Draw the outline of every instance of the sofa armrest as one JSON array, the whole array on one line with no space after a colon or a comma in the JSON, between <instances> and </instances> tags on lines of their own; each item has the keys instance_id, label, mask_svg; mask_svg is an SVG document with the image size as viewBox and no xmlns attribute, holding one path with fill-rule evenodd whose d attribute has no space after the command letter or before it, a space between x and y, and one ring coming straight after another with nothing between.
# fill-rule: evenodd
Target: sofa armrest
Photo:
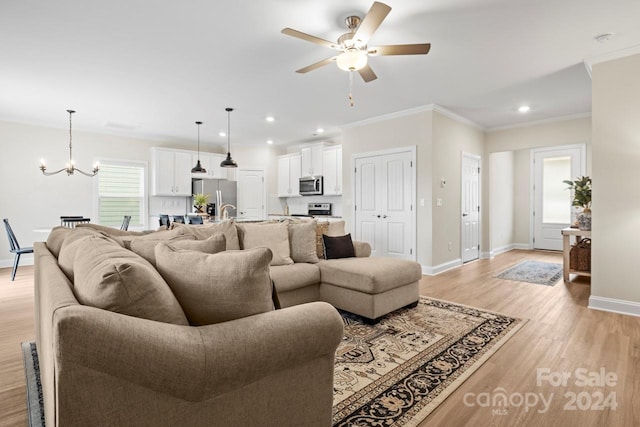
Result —
<instances>
[{"instance_id":1,"label":"sofa armrest","mask_svg":"<svg viewBox=\"0 0 640 427\"><path fill-rule=\"evenodd\" d=\"M369 257L371 254L371 247L369 243L368 242L360 241L353 241L353 244L356 257Z\"/></svg>"},{"instance_id":2,"label":"sofa armrest","mask_svg":"<svg viewBox=\"0 0 640 427\"><path fill-rule=\"evenodd\" d=\"M59 378L77 378L72 371L78 366L101 372L159 392L193 402L203 401L236 389L283 370L323 356L333 355L343 336L343 322L336 309L324 302L315 302L222 323L197 327L168 324L124 315L86 306L70 306L58 310L54 317L56 364Z\"/></svg>"}]
</instances>

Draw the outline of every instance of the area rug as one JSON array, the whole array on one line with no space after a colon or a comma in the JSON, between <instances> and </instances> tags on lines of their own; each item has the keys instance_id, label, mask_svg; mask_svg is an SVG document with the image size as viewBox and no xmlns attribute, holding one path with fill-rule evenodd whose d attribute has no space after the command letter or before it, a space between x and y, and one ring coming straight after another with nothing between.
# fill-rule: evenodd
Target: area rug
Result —
<instances>
[{"instance_id":1,"label":"area rug","mask_svg":"<svg viewBox=\"0 0 640 427\"><path fill-rule=\"evenodd\" d=\"M375 325L368 325L358 316L341 311L345 329L345 336L336 353L333 426L394 426L415 427L523 326L527 321L480 309L421 296L417 307L398 310L384 317ZM44 426L44 413L37 352L35 342L22 343L28 394L28 406L30 426Z\"/></svg>"},{"instance_id":2,"label":"area rug","mask_svg":"<svg viewBox=\"0 0 640 427\"><path fill-rule=\"evenodd\" d=\"M496 277L502 279L539 284L549 286L553 286L562 277L563 271L563 266L559 264L535 261L523 261L495 276Z\"/></svg>"},{"instance_id":3,"label":"area rug","mask_svg":"<svg viewBox=\"0 0 640 427\"><path fill-rule=\"evenodd\" d=\"M41 382L40 381L40 376L39 363L36 346L35 342L23 342L21 345L25 369L27 393L27 406L29 427L42 427L45 425L44 414L44 407Z\"/></svg>"},{"instance_id":4,"label":"area rug","mask_svg":"<svg viewBox=\"0 0 640 427\"><path fill-rule=\"evenodd\" d=\"M342 312L346 335L337 350L334 383L334 426L396 426L415 427L422 421L511 337L527 321L484 310L421 296L418 307L399 310L386 316L377 325L367 325L357 316Z\"/></svg>"}]
</instances>

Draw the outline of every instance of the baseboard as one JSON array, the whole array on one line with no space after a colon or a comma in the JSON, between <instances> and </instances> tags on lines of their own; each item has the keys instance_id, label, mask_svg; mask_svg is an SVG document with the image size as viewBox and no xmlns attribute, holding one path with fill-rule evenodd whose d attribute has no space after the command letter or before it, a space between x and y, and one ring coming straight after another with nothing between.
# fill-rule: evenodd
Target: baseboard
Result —
<instances>
[{"instance_id":1,"label":"baseboard","mask_svg":"<svg viewBox=\"0 0 640 427\"><path fill-rule=\"evenodd\" d=\"M594 296L589 297L589 308L597 310L610 312L627 315L640 317L640 303L637 302Z\"/></svg>"},{"instance_id":2,"label":"baseboard","mask_svg":"<svg viewBox=\"0 0 640 427\"><path fill-rule=\"evenodd\" d=\"M34 258L32 254L28 254L30 255L25 255L21 256L19 266L32 265L34 265ZM14 259L12 258L13 259L1 260L0 261L0 268L11 267L13 267Z\"/></svg>"},{"instance_id":3,"label":"baseboard","mask_svg":"<svg viewBox=\"0 0 640 427\"><path fill-rule=\"evenodd\" d=\"M505 253L509 251L517 249L518 250L531 250L530 245L526 243L515 243L506 245L492 250L488 252L480 252L480 259L492 259L496 256L500 254Z\"/></svg>"},{"instance_id":4,"label":"baseboard","mask_svg":"<svg viewBox=\"0 0 640 427\"><path fill-rule=\"evenodd\" d=\"M431 276L439 274L450 269L458 267L462 265L462 259L457 259L433 267L429 266L422 266L422 274Z\"/></svg>"}]
</instances>

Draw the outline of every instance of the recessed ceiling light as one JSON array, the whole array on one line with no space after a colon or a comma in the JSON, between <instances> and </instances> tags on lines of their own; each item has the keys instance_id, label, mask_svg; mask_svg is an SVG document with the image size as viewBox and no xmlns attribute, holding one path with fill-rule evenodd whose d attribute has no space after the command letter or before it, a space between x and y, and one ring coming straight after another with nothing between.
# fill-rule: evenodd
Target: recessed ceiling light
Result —
<instances>
[{"instance_id":1,"label":"recessed ceiling light","mask_svg":"<svg viewBox=\"0 0 640 427\"><path fill-rule=\"evenodd\" d=\"M268 144L273 144L273 140L270 139L265 142Z\"/></svg>"},{"instance_id":2,"label":"recessed ceiling light","mask_svg":"<svg viewBox=\"0 0 640 427\"><path fill-rule=\"evenodd\" d=\"M219 131L219 136L222 137L223 137L227 136L226 132L221 131L220 133Z\"/></svg>"},{"instance_id":3,"label":"recessed ceiling light","mask_svg":"<svg viewBox=\"0 0 640 427\"><path fill-rule=\"evenodd\" d=\"M323 133L325 130L322 128L318 128L316 131L316 133Z\"/></svg>"},{"instance_id":4,"label":"recessed ceiling light","mask_svg":"<svg viewBox=\"0 0 640 427\"><path fill-rule=\"evenodd\" d=\"M526 105L523 105L519 107L518 110L520 113L526 113L530 111L530 106Z\"/></svg>"},{"instance_id":5,"label":"recessed ceiling light","mask_svg":"<svg viewBox=\"0 0 640 427\"><path fill-rule=\"evenodd\" d=\"M275 120L276 119L272 116L268 116L264 119L268 122L274 122Z\"/></svg>"},{"instance_id":6,"label":"recessed ceiling light","mask_svg":"<svg viewBox=\"0 0 640 427\"><path fill-rule=\"evenodd\" d=\"M594 40L598 42L599 43L605 43L612 38L614 34L612 33L605 33L601 34L594 36Z\"/></svg>"}]
</instances>

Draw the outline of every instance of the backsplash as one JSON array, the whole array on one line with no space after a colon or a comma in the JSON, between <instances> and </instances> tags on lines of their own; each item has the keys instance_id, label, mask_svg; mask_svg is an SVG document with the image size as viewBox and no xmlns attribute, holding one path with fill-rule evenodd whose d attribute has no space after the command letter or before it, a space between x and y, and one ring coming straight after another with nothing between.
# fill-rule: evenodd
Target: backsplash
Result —
<instances>
[{"instance_id":1,"label":"backsplash","mask_svg":"<svg viewBox=\"0 0 640 427\"><path fill-rule=\"evenodd\" d=\"M337 216L342 216L342 196L306 196L304 197L297 197L287 198L286 200L289 207L289 214L307 214L307 205L310 203L332 203L332 215Z\"/></svg>"}]
</instances>

